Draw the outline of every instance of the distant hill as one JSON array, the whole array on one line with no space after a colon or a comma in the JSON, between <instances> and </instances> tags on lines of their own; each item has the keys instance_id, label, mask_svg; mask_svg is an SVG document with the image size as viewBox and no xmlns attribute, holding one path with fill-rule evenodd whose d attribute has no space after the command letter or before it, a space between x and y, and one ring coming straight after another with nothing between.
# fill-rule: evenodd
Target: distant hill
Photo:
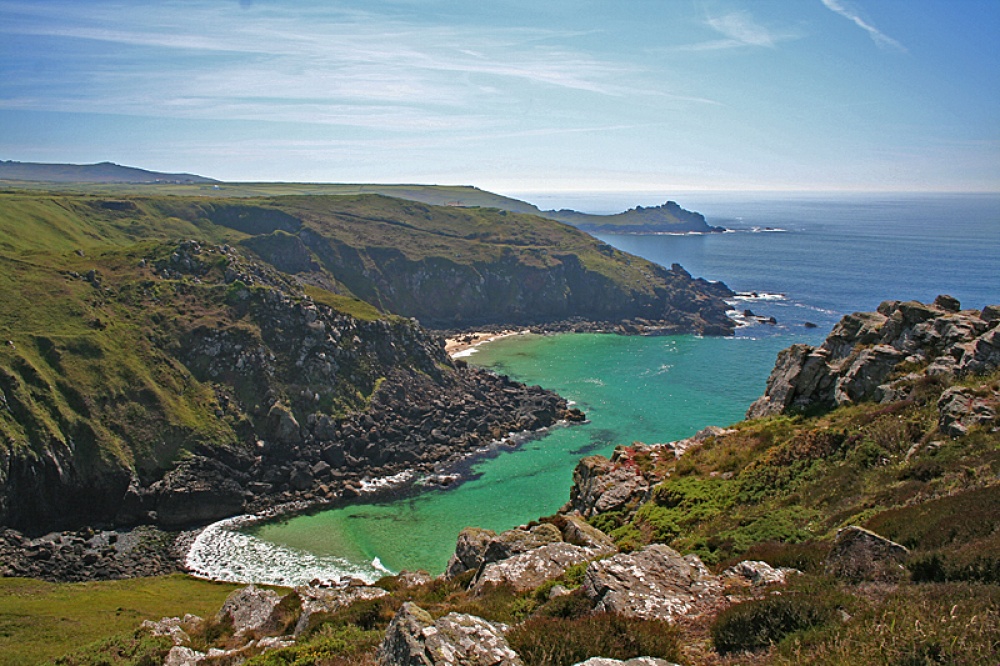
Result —
<instances>
[{"instance_id":1,"label":"distant hill","mask_svg":"<svg viewBox=\"0 0 1000 666\"><path fill-rule=\"evenodd\" d=\"M132 167L123 166L108 162L86 165L37 163L10 161L0 161L0 180L70 183L211 183L219 182L212 179L186 173L178 174L160 173Z\"/></svg>"},{"instance_id":2,"label":"distant hill","mask_svg":"<svg viewBox=\"0 0 1000 666\"><path fill-rule=\"evenodd\" d=\"M723 228L709 225L700 213L688 211L672 200L655 207L639 207L612 215L594 215L573 210L542 210L533 204L470 186L403 184L283 183L255 182L225 182L190 174L165 174L106 162L92 165L46 164L0 161L0 181L17 181L19 188L110 193L106 185L114 185L114 194L166 194L235 197L302 195L349 195L376 194L433 205L469 208L493 208L510 212L531 214L562 222L592 233L699 233L722 232ZM158 185L155 193L145 190L146 185Z\"/></svg>"}]
</instances>

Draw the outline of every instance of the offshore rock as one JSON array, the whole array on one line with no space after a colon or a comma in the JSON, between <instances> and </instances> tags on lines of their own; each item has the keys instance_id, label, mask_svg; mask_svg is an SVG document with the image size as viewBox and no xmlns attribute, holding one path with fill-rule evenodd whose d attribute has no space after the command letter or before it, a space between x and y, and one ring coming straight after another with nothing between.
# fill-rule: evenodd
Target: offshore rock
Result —
<instances>
[{"instance_id":1,"label":"offshore rock","mask_svg":"<svg viewBox=\"0 0 1000 666\"><path fill-rule=\"evenodd\" d=\"M682 556L676 551L662 544L653 544L636 553L618 555L591 563L587 569L583 586L584 594L594 602L596 611L612 612L632 617L673 621L682 616L700 613L707 610L722 598L722 584L695 555Z\"/></svg>"},{"instance_id":2,"label":"offshore rock","mask_svg":"<svg viewBox=\"0 0 1000 666\"><path fill-rule=\"evenodd\" d=\"M915 376L986 374L1000 368L1000 319L996 315L1000 307L992 305L981 310L961 310L959 302L950 296L940 296L932 303L886 301L874 312L850 314L841 320L819 348L798 344L780 352L763 396L749 408L746 417L750 419L809 409L831 409L836 406L872 400L895 400L905 396L905 387L891 379L903 362L923 370Z\"/></svg>"},{"instance_id":3,"label":"offshore rock","mask_svg":"<svg viewBox=\"0 0 1000 666\"><path fill-rule=\"evenodd\" d=\"M831 575L854 582L866 580L898 580L905 574L902 564L910 552L905 547L859 526L849 526L838 531L832 548L826 560L826 572Z\"/></svg>"},{"instance_id":4,"label":"offshore rock","mask_svg":"<svg viewBox=\"0 0 1000 666\"><path fill-rule=\"evenodd\" d=\"M522 666L522 662L506 641L500 628L480 618L466 614L452 613L436 621L424 610L412 603L408 602L403 605L390 624L378 652L379 664L383 666Z\"/></svg>"}]
</instances>

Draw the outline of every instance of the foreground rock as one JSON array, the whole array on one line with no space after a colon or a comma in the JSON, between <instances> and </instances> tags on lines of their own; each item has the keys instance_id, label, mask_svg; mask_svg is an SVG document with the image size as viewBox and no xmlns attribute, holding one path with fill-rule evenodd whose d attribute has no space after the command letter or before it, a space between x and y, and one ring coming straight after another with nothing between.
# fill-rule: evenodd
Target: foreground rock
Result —
<instances>
[{"instance_id":1,"label":"foreground rock","mask_svg":"<svg viewBox=\"0 0 1000 666\"><path fill-rule=\"evenodd\" d=\"M498 534L477 528L467 528L461 532L457 540L455 553L450 561L445 576L451 578L467 571L475 571L472 588L479 593L488 585L508 584L518 590L531 590L547 580L559 576L567 567L616 551L613 541L609 537L576 516L558 516L550 521L528 528L518 528Z\"/></svg>"},{"instance_id":2,"label":"foreground rock","mask_svg":"<svg viewBox=\"0 0 1000 666\"><path fill-rule=\"evenodd\" d=\"M992 305L980 310L961 310L957 299L942 295L932 303L884 301L876 312L856 313L843 318L820 347L796 344L780 352L763 396L749 408L747 419L816 408L829 409L836 406L870 400L891 401L905 399L915 379L923 376L985 374L1000 368L1000 306ZM904 362L921 371L895 380L891 377Z\"/></svg>"},{"instance_id":3,"label":"foreground rock","mask_svg":"<svg viewBox=\"0 0 1000 666\"><path fill-rule=\"evenodd\" d=\"M619 555L592 563L586 571L583 588L585 595L595 603L595 610L622 614L631 617L674 621L680 617L705 612L721 600L723 586L717 577L712 575L696 555L682 556L676 551L664 545L654 544L636 553Z\"/></svg>"},{"instance_id":4,"label":"foreground rock","mask_svg":"<svg viewBox=\"0 0 1000 666\"><path fill-rule=\"evenodd\" d=\"M584 662L580 662L573 666L678 666L672 662L668 662L662 659L650 657L638 657L624 661L599 657L594 657Z\"/></svg>"},{"instance_id":5,"label":"foreground rock","mask_svg":"<svg viewBox=\"0 0 1000 666\"><path fill-rule=\"evenodd\" d=\"M685 451L701 445L710 438L726 434L727 430L710 425L689 438L668 443L648 444L637 443L616 448L610 459L600 456L589 456L580 461L574 471L569 503L562 509L563 513L575 512L586 518L599 514L637 506L649 500L654 485L664 479L656 471L658 461L679 458Z\"/></svg>"},{"instance_id":6,"label":"foreground rock","mask_svg":"<svg viewBox=\"0 0 1000 666\"><path fill-rule=\"evenodd\" d=\"M826 573L854 582L861 581L891 581L901 579L904 575L903 563L909 554L908 549L901 545L859 526L849 526L838 531L831 550L826 560Z\"/></svg>"},{"instance_id":7,"label":"foreground rock","mask_svg":"<svg viewBox=\"0 0 1000 666\"><path fill-rule=\"evenodd\" d=\"M405 603L389 625L379 651L379 663L383 666L522 666L522 662L508 644L500 628L480 618L465 614L451 613L436 621L424 610L412 603Z\"/></svg>"}]
</instances>

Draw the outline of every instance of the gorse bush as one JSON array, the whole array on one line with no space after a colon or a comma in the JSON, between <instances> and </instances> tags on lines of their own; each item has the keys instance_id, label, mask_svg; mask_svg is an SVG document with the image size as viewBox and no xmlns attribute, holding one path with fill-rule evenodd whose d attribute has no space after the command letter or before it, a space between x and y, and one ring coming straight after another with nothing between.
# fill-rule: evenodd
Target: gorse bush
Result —
<instances>
[{"instance_id":1,"label":"gorse bush","mask_svg":"<svg viewBox=\"0 0 1000 666\"><path fill-rule=\"evenodd\" d=\"M678 661L680 652L680 643L677 630L665 621L634 619L608 613L600 613L572 619L536 616L513 629L507 636L509 644L520 655L526 666L570 666L596 656L625 660L640 656L658 657L670 661Z\"/></svg>"}]
</instances>

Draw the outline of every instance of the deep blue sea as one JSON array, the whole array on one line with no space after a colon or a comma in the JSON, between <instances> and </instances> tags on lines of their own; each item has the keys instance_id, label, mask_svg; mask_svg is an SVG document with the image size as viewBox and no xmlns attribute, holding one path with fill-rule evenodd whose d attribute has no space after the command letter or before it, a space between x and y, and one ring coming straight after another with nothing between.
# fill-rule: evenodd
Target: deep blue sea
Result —
<instances>
[{"instance_id":1,"label":"deep blue sea","mask_svg":"<svg viewBox=\"0 0 1000 666\"><path fill-rule=\"evenodd\" d=\"M191 565L215 578L287 584L348 574L372 580L388 570L423 568L437 574L444 568L460 528L470 525L502 530L554 512L567 500L573 467L581 456L610 452L617 443L668 441L689 436L706 425L727 425L741 419L748 406L761 392L778 350L796 342L819 343L844 313L874 309L884 299L929 301L942 292L960 299L966 308L1000 302L1000 195L760 195L725 193L688 193L674 197L683 207L702 212L711 224L728 228L731 233L700 235L601 235L603 241L666 266L676 261L697 277L722 281L742 295L732 302L739 312L748 309L779 323L746 325L732 338L681 336L644 338L603 335L514 336L482 346L468 358L472 362L557 391L585 410L590 420L584 425L554 429L543 437L500 449L463 472L464 482L448 491L432 490L389 503L367 504L248 526L210 528L192 552ZM602 213L664 202L605 193L521 196L543 208L566 208Z\"/></svg>"}]
</instances>

